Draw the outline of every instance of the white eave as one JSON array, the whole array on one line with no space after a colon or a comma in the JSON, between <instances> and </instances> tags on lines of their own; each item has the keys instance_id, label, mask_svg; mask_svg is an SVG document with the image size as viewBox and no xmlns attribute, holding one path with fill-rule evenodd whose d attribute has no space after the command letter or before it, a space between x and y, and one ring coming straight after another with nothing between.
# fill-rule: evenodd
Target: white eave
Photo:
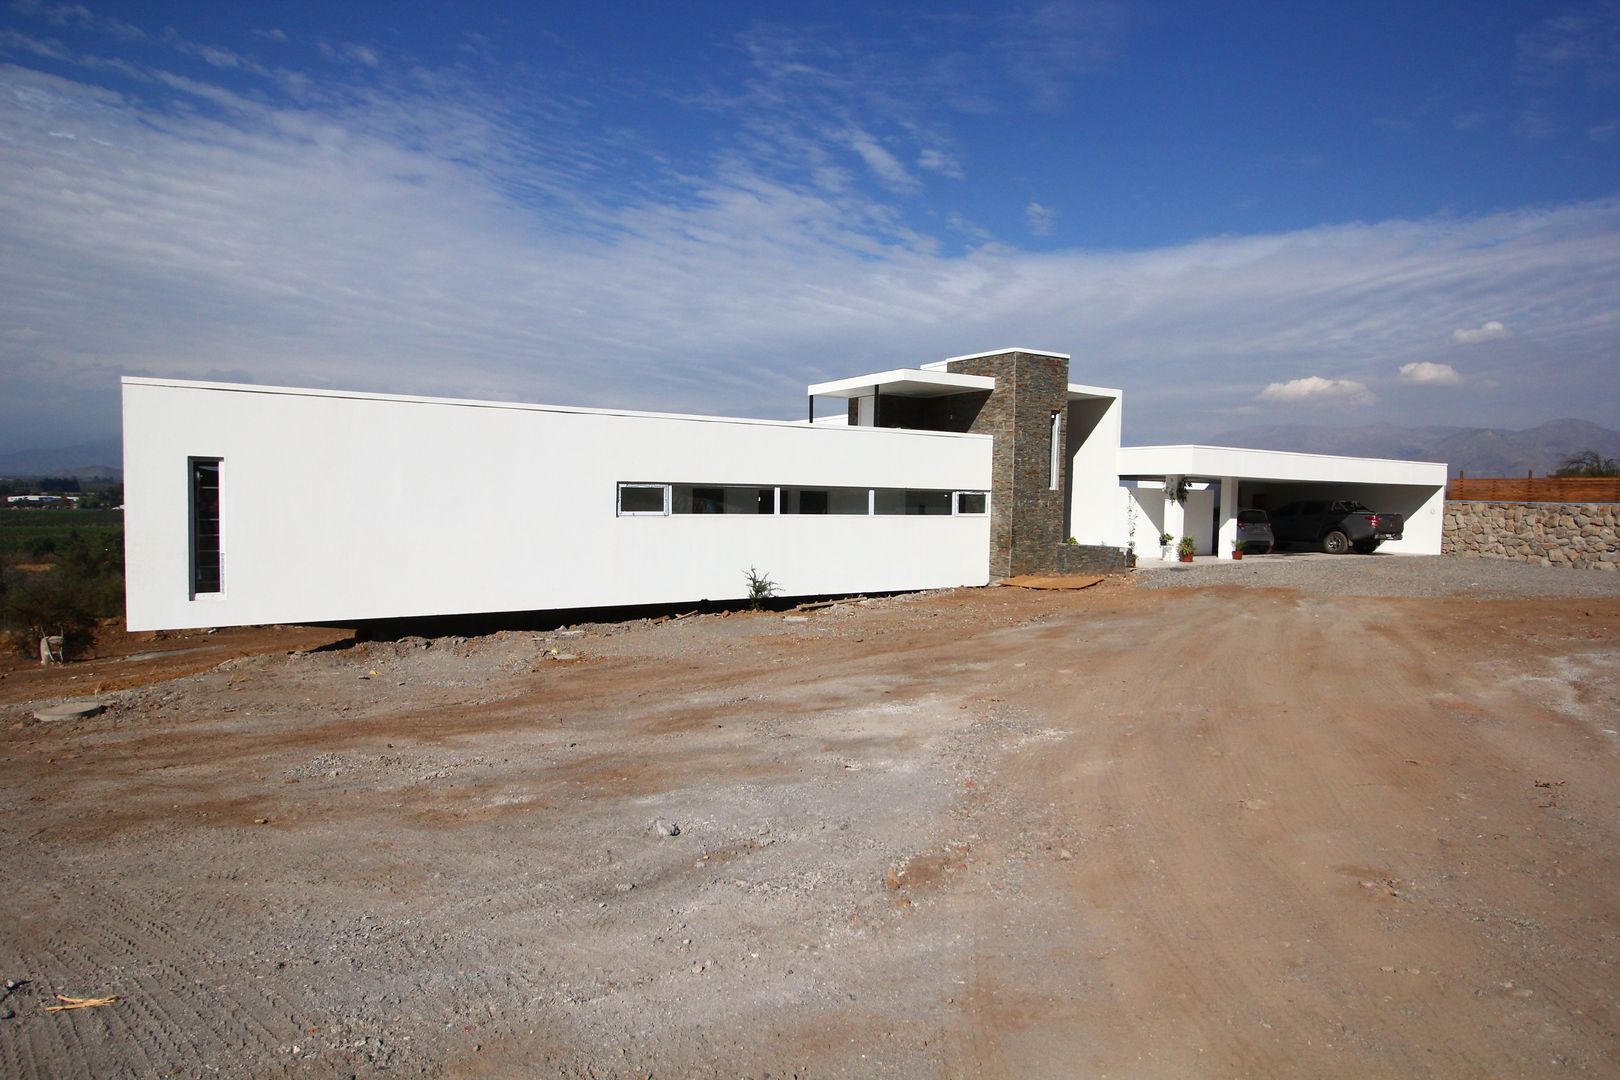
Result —
<instances>
[{"instance_id":1,"label":"white eave","mask_svg":"<svg viewBox=\"0 0 1620 1080\"><path fill-rule=\"evenodd\" d=\"M1103 399L1119 399L1122 395L1121 390L1117 389L1070 383L1067 387L1067 397L1068 401Z\"/></svg>"},{"instance_id":2,"label":"white eave","mask_svg":"<svg viewBox=\"0 0 1620 1080\"><path fill-rule=\"evenodd\" d=\"M778 420L695 414L681 414L632 410L454 398L252 384L242 384L155 377L122 376L121 383L125 386L143 386L262 395L320 398L531 412L626 417L707 423L783 427L805 426L804 420ZM987 439L988 435L917 430L905 434ZM851 425L843 430L855 432L896 431Z\"/></svg>"},{"instance_id":3,"label":"white eave","mask_svg":"<svg viewBox=\"0 0 1620 1080\"><path fill-rule=\"evenodd\" d=\"M910 397L932 397L980 390L987 391L995 389L995 379L991 377L909 368L904 368L809 385L807 393L812 396L847 398L861 397L873 392L875 386L880 394Z\"/></svg>"},{"instance_id":4,"label":"white eave","mask_svg":"<svg viewBox=\"0 0 1620 1080\"><path fill-rule=\"evenodd\" d=\"M1121 477L1161 477L1175 475L1210 478L1231 477L1239 479L1339 483L1414 485L1437 487L1446 484L1447 467L1445 463L1354 457L1187 444L1119 448L1116 466Z\"/></svg>"}]
</instances>

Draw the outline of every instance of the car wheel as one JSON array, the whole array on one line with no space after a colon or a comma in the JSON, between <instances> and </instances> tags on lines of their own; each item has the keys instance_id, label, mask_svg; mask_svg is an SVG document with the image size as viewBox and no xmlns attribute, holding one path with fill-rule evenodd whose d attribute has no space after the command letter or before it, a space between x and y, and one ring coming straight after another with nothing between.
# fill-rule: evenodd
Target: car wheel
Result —
<instances>
[{"instance_id":1,"label":"car wheel","mask_svg":"<svg viewBox=\"0 0 1620 1080\"><path fill-rule=\"evenodd\" d=\"M1321 541L1321 550L1325 553L1337 555L1347 553L1350 549L1350 541L1343 531L1333 530L1325 534Z\"/></svg>"},{"instance_id":2,"label":"car wheel","mask_svg":"<svg viewBox=\"0 0 1620 1080\"><path fill-rule=\"evenodd\" d=\"M1362 541L1356 542L1353 546L1356 553L1365 555L1373 553L1380 545L1379 541L1373 540L1371 541Z\"/></svg>"}]
</instances>

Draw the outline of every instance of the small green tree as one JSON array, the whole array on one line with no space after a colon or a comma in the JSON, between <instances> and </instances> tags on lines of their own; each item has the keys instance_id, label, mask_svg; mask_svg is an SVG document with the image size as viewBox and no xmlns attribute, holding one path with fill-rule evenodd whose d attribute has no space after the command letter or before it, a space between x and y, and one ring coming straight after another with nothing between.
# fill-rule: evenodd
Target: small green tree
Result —
<instances>
[{"instance_id":1,"label":"small green tree","mask_svg":"<svg viewBox=\"0 0 1620 1080\"><path fill-rule=\"evenodd\" d=\"M1605 457L1594 449L1585 449L1570 454L1562 459L1557 469L1551 475L1555 477L1613 477L1620 476L1620 461Z\"/></svg>"},{"instance_id":2,"label":"small green tree","mask_svg":"<svg viewBox=\"0 0 1620 1080\"><path fill-rule=\"evenodd\" d=\"M755 610L763 609L765 601L780 591L780 586L774 582L765 574L760 573L751 565L745 572L745 577L747 584L750 607Z\"/></svg>"}]
</instances>

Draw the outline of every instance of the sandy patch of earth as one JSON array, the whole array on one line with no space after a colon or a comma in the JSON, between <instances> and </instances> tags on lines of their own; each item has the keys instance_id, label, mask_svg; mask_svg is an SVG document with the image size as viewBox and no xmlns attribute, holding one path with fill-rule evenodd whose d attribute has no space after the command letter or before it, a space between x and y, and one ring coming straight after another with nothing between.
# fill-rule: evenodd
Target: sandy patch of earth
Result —
<instances>
[{"instance_id":1,"label":"sandy patch of earth","mask_svg":"<svg viewBox=\"0 0 1620 1080\"><path fill-rule=\"evenodd\" d=\"M113 658L41 676L14 669L0 683L0 844L8 865L0 977L18 982L1 1003L0 1069L5 1075L504 1076L1535 1076L1620 1072L1620 733L1620 600L1322 597L1267 587L1147 590L1114 579L1086 591L962 590L827 607L789 623L781 614L707 616L549 633L371 643L320 652L331 631L251 630L224 654L176 653L163 677L118 682ZM33 723L30 710L73 689L100 680L106 713L73 723ZM120 997L105 1007L46 1014L56 995Z\"/></svg>"}]
</instances>

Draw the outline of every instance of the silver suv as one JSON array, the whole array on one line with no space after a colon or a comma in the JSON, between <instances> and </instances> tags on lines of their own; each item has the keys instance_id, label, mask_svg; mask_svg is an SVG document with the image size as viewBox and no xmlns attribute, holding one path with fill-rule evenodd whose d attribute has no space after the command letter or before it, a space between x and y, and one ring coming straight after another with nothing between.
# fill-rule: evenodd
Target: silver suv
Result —
<instances>
[{"instance_id":1,"label":"silver suv","mask_svg":"<svg viewBox=\"0 0 1620 1080\"><path fill-rule=\"evenodd\" d=\"M1274 545L1273 531L1266 511L1255 509L1238 511L1236 526L1236 539L1244 544L1242 551L1246 554L1263 554L1271 551Z\"/></svg>"}]
</instances>

